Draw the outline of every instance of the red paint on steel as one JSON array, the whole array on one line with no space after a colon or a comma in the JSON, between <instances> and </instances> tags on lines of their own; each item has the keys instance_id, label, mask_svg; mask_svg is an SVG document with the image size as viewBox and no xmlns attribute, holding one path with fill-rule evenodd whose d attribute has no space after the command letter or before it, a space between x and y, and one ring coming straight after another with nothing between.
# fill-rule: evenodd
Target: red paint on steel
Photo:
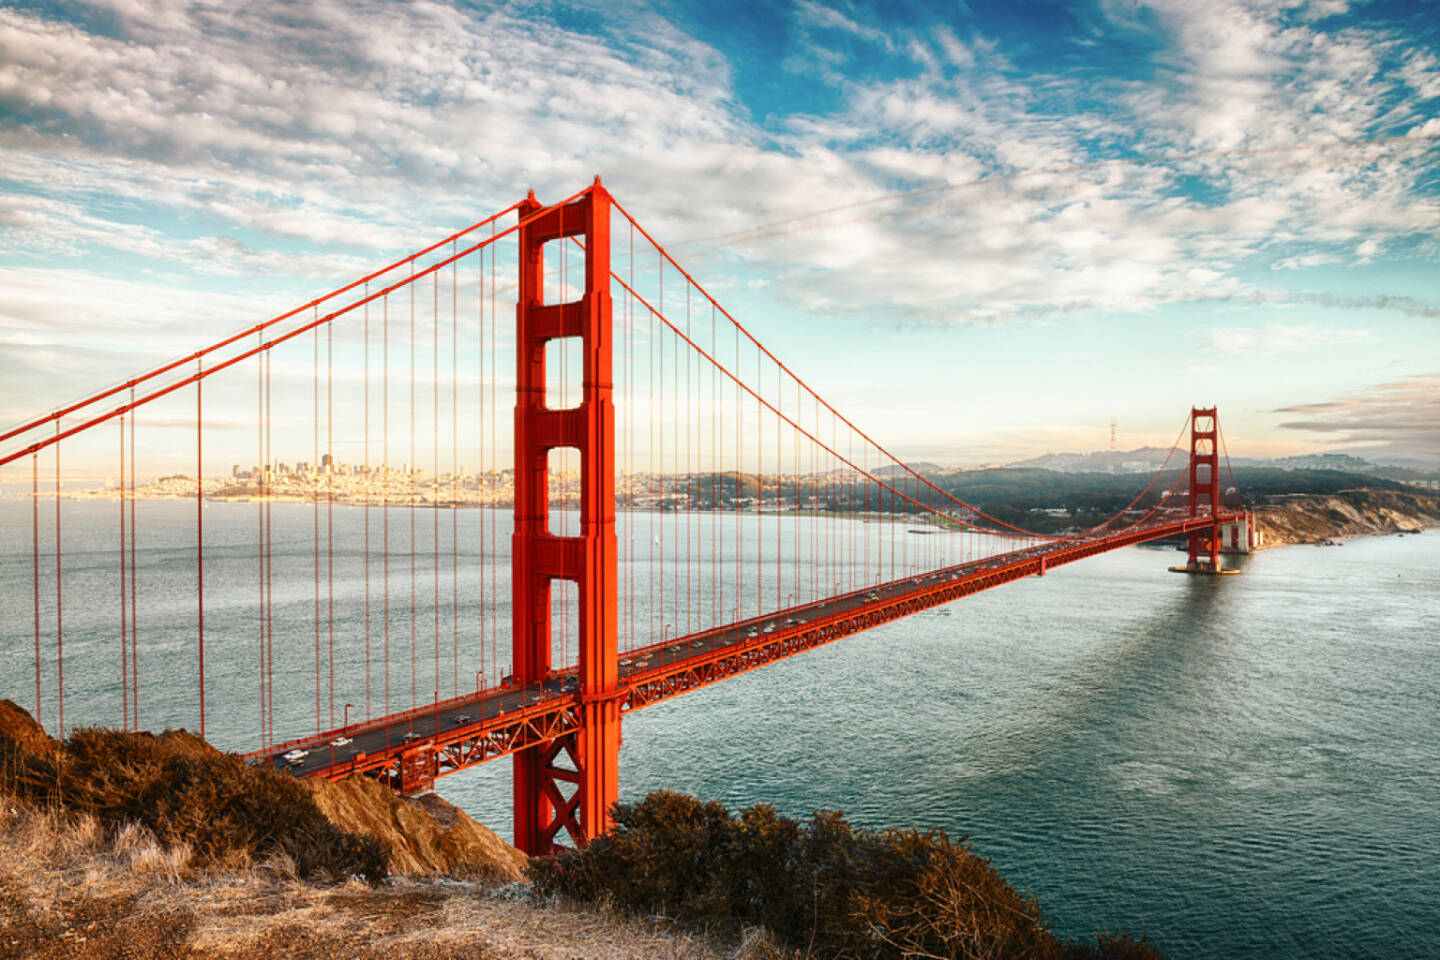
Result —
<instances>
[{"instance_id":1,"label":"red paint on steel","mask_svg":"<svg viewBox=\"0 0 1440 960\"><path fill-rule=\"evenodd\" d=\"M203 432L202 381L196 380L196 515L197 613L199 710L199 733L201 741L205 740L206 726L205 654L204 526L203 463Z\"/></svg>"},{"instance_id":2,"label":"red paint on steel","mask_svg":"<svg viewBox=\"0 0 1440 960\"><path fill-rule=\"evenodd\" d=\"M514 681L524 690L551 675L551 582L557 579L576 581L579 589L579 725L562 743L548 742L517 752L514 761L515 845L533 855L551 852L562 829L578 844L604 833L618 792L619 707L616 620L617 592L617 546L614 525L614 425L609 247L610 197L598 181L581 198L534 217L541 208L531 194L519 209L527 224L520 230L515 427L514 526L512 560ZM579 451L581 481L580 536L556 536L549 532L548 456L552 449L573 447ZM585 287L580 301L547 305L543 299L545 243L578 235L585 236ZM569 410L550 410L546 404L545 352L548 340L578 337L583 353L583 382L580 406ZM573 797L564 801L555 764L562 752L574 764Z\"/></svg>"},{"instance_id":3,"label":"red paint on steel","mask_svg":"<svg viewBox=\"0 0 1440 960\"><path fill-rule=\"evenodd\" d=\"M1192 408L1190 421L1191 429L1190 460L1188 468L1189 484L1189 513L1191 517L1208 516L1213 520L1220 515L1220 493L1218 465L1218 421L1216 407L1204 408ZM1189 533L1187 566L1192 570L1202 566L1212 570L1219 568L1220 525L1217 519L1210 527L1195 530Z\"/></svg>"},{"instance_id":4,"label":"red paint on steel","mask_svg":"<svg viewBox=\"0 0 1440 960\"><path fill-rule=\"evenodd\" d=\"M33 454L32 459L32 563L33 585L35 693L36 697L35 720L43 726L42 705L41 651L39 548L38 473L38 454Z\"/></svg>"}]
</instances>

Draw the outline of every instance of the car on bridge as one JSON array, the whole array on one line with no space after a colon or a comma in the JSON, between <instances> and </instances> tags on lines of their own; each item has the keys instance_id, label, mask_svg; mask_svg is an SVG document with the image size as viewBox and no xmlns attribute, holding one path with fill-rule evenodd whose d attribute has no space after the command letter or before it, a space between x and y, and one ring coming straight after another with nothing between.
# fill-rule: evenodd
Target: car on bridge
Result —
<instances>
[{"instance_id":1,"label":"car on bridge","mask_svg":"<svg viewBox=\"0 0 1440 960\"><path fill-rule=\"evenodd\" d=\"M352 738L343 735L330 740L330 746L335 747L342 747L350 744L353 742Z\"/></svg>"}]
</instances>

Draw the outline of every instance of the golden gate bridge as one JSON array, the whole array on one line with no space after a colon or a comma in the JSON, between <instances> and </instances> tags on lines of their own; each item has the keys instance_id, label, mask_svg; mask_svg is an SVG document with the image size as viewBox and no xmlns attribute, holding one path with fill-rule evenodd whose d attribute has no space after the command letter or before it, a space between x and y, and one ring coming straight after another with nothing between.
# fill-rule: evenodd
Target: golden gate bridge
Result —
<instances>
[{"instance_id":1,"label":"golden gate bridge","mask_svg":"<svg viewBox=\"0 0 1440 960\"><path fill-rule=\"evenodd\" d=\"M512 756L516 845L534 855L602 834L617 796L623 715L916 612L1125 546L1174 536L1187 538L1186 573L1221 573L1220 550L1241 547L1248 528L1213 407L1191 409L1165 462L1124 509L1086 529L1061 535L1034 532L987 514L897 458L771 353L596 181L551 206L533 196L320 298L3 432L0 466L30 467L30 577L36 718L49 701L63 736L68 611L83 611L84 669L102 674L123 728L142 730L142 696L191 686L194 721L205 736L208 709L254 717L249 759L305 776L371 776L406 794L429 790L438 776ZM84 576L68 570L61 504L63 464L77 458L116 477L112 536L82 545ZM195 502L188 533L160 532L136 505L154 486L138 482L158 469L171 472L164 490ZM146 650L154 596L188 609L183 649ZM207 541L207 505L231 499L254 520L246 543ZM206 680L207 641L249 665ZM313 685L313 723L291 702L298 677ZM228 478L207 481L206 461L235 461ZM159 550L185 575L164 574L146 556ZM282 469L284 450L314 458ZM462 525L461 506L490 506Z\"/></svg>"}]
</instances>

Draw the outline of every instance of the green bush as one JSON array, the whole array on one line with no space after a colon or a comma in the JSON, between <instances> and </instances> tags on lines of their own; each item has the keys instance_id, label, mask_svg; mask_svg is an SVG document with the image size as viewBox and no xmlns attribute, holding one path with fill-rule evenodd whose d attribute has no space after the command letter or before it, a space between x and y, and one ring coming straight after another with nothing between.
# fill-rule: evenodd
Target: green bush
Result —
<instances>
[{"instance_id":1,"label":"green bush","mask_svg":"<svg viewBox=\"0 0 1440 960\"><path fill-rule=\"evenodd\" d=\"M721 804L671 792L655 792L640 803L616 805L614 830L582 849L532 863L532 875L538 895L561 894L588 901L605 901L632 913L664 913L684 923L719 930L764 926L785 946L805 956L857 958L1034 958L1041 960L1151 960L1161 955L1142 940L1104 934L1093 941L1063 943L1050 932L1034 899L1015 890L963 838L957 843L940 831L855 829L839 812L819 811L803 826L762 803L733 813Z\"/></svg>"}]
</instances>

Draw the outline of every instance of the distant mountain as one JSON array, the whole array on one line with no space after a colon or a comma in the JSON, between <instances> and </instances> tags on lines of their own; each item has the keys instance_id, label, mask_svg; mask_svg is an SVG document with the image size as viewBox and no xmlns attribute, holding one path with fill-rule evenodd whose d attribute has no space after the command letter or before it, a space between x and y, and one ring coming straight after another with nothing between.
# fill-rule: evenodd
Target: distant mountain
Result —
<instances>
[{"instance_id":1,"label":"distant mountain","mask_svg":"<svg viewBox=\"0 0 1440 960\"><path fill-rule=\"evenodd\" d=\"M905 476L910 475L904 467L897 465L888 465L872 472L877 476L887 478ZM934 473L943 470L939 465L928 462L907 463L908 468L920 474Z\"/></svg>"},{"instance_id":2,"label":"distant mountain","mask_svg":"<svg viewBox=\"0 0 1440 960\"><path fill-rule=\"evenodd\" d=\"M1351 473L1373 473L1377 465L1352 455L1332 453L1324 453L1271 459L1261 458L1232 458L1231 462L1233 466L1255 467L1286 470L1327 470Z\"/></svg>"},{"instance_id":3,"label":"distant mountain","mask_svg":"<svg viewBox=\"0 0 1440 960\"><path fill-rule=\"evenodd\" d=\"M1084 454L1074 453L1049 454L1008 464L1007 466L1016 468L1043 469L1068 473L1092 472L1099 473L1153 473L1160 469L1170 451L1153 447L1143 447L1128 451L1101 451Z\"/></svg>"},{"instance_id":4,"label":"distant mountain","mask_svg":"<svg viewBox=\"0 0 1440 960\"><path fill-rule=\"evenodd\" d=\"M1092 472L1117 474L1132 473L1153 473L1159 470L1169 452L1152 446L1128 451L1102 451L1083 454L1050 454L1006 465L1017 468L1043 469L1068 473ZM1232 467L1259 468L1285 470L1323 470L1351 473L1373 474L1380 468L1366 460L1349 454L1325 453L1278 458L1231 458ZM1171 461L1172 468L1185 462L1185 451L1181 450Z\"/></svg>"}]
</instances>

